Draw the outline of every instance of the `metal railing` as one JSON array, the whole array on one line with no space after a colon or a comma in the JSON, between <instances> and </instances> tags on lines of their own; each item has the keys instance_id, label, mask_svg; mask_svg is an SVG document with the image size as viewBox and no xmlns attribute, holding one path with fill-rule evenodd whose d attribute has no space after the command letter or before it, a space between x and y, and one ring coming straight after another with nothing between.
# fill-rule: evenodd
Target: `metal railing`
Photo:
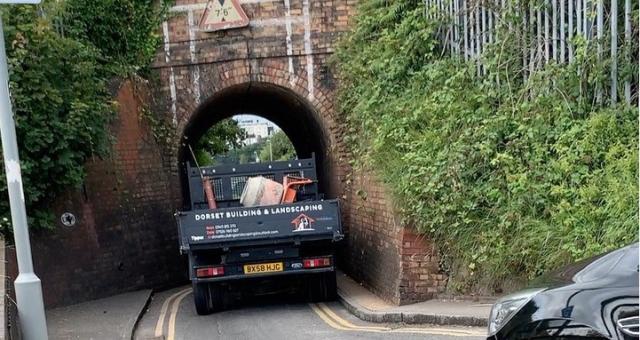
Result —
<instances>
[{"instance_id":1,"label":"metal railing","mask_svg":"<svg viewBox=\"0 0 640 340\"><path fill-rule=\"evenodd\" d=\"M628 104L638 99L638 72L620 72L621 64L638 63L638 25L632 17L632 8L638 9L638 0L484 0L424 0L427 20L434 20L441 23L441 40L444 49L453 55L463 56L467 60L475 60L478 65L478 73L483 74L482 56L488 46L501 41L499 25L505 25L514 34L527 35L529 38L522 50L522 63L525 67L523 73L525 77L550 62L563 63L572 63L576 56L576 44L580 41L595 45L598 60L608 64L609 72L608 79L595 89L597 100L615 104L621 96ZM518 20L510 20L507 15L514 15Z\"/></svg>"}]
</instances>

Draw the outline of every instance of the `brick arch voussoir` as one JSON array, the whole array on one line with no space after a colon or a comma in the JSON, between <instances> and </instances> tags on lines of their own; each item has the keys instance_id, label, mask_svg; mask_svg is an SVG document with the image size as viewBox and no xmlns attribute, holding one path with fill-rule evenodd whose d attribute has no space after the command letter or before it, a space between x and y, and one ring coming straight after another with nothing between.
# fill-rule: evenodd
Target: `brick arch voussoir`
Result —
<instances>
[{"instance_id":1,"label":"brick arch voussoir","mask_svg":"<svg viewBox=\"0 0 640 340\"><path fill-rule=\"evenodd\" d=\"M287 70L283 64L274 62L259 68L254 76L260 81L277 85L293 92L306 100L308 104L312 107L316 117L320 122L330 143L337 152L341 153L346 149L341 137L342 135L342 130L337 119L332 98L324 89L317 87L313 87L313 98L311 98L305 74L294 76Z\"/></svg>"},{"instance_id":2,"label":"brick arch voussoir","mask_svg":"<svg viewBox=\"0 0 640 340\"><path fill-rule=\"evenodd\" d=\"M339 150L343 148L342 134L336 134L338 123L336 119L331 98L323 89L314 86L313 93L313 98L311 98L306 77L302 75L291 74L284 63L278 62L267 62L256 68L249 67L249 61L222 64L217 67L220 75L215 85L205 89L201 94L202 98L208 98L227 88L256 81L275 85L289 90L307 102L321 125L330 144ZM191 105L190 109L180 119L177 127L178 135L182 135L186 126L192 118L193 113L197 111L197 105Z\"/></svg>"}]
</instances>

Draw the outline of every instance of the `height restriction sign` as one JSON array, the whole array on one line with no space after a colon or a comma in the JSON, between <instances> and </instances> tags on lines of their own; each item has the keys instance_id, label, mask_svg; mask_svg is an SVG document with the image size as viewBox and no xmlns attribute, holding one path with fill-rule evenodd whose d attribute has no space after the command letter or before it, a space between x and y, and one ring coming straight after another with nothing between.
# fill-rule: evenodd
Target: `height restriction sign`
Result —
<instances>
[{"instance_id":1,"label":"height restriction sign","mask_svg":"<svg viewBox=\"0 0 640 340\"><path fill-rule=\"evenodd\" d=\"M247 26L249 24L249 20L242 8L238 0L209 0L209 1L200 21L200 28L202 31L209 32Z\"/></svg>"}]
</instances>

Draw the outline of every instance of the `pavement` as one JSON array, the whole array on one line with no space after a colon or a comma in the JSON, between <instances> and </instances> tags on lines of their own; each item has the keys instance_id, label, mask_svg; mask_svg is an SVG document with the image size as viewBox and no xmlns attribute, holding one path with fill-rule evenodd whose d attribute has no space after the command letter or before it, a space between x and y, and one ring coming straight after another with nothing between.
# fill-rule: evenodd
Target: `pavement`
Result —
<instances>
[{"instance_id":1,"label":"pavement","mask_svg":"<svg viewBox=\"0 0 640 340\"><path fill-rule=\"evenodd\" d=\"M141 290L74 305L52 309L46 311L49 340L69 340L73 339L92 340L103 340L132 339L132 334L150 299L152 290Z\"/></svg>"},{"instance_id":2,"label":"pavement","mask_svg":"<svg viewBox=\"0 0 640 340\"><path fill-rule=\"evenodd\" d=\"M492 303L481 303L469 301L433 300L400 306L395 305L381 299L345 274L338 271L337 279L338 283L338 293L340 301L348 311L362 320L370 322L385 323L424 324L471 326L486 327Z\"/></svg>"},{"instance_id":3,"label":"pavement","mask_svg":"<svg viewBox=\"0 0 640 340\"><path fill-rule=\"evenodd\" d=\"M339 301L320 303L309 303L295 294L279 294L263 296L251 296L226 311L200 317L195 311L190 285L152 294L151 290L143 290L47 311L47 317L50 339L70 340L75 339L100 340L114 339L163 340L212 338L221 339L285 338L292 339L451 339L463 337L473 339L485 338L490 304L460 301L435 300L402 306L396 306L379 298L343 273L338 273Z\"/></svg>"}]
</instances>

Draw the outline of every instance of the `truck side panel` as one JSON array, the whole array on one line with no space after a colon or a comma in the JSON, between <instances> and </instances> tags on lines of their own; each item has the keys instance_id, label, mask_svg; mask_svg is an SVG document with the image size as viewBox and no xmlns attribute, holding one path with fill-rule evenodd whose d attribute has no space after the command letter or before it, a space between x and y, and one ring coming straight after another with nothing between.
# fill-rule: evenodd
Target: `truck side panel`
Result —
<instances>
[{"instance_id":1,"label":"truck side panel","mask_svg":"<svg viewBox=\"0 0 640 340\"><path fill-rule=\"evenodd\" d=\"M286 239L290 241L300 241L318 239L326 239L339 240L342 236L339 209L339 204L337 200L326 200L322 201L307 201L278 205L246 208L242 207L207 210L197 210L177 213L182 250L193 249L221 248L238 245L244 241L254 244L258 240L269 240Z\"/></svg>"}]
</instances>

